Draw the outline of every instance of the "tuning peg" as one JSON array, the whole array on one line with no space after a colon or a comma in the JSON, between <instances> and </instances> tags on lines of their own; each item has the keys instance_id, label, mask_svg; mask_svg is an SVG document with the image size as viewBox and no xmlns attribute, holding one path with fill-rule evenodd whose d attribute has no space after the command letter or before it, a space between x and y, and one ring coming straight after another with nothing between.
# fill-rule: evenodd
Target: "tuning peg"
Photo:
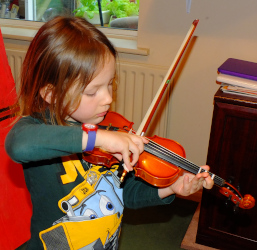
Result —
<instances>
[{"instance_id":1,"label":"tuning peg","mask_svg":"<svg viewBox=\"0 0 257 250\"><path fill-rule=\"evenodd\" d=\"M229 195L227 199L225 201L225 207L228 207L231 202L232 195Z\"/></svg>"},{"instance_id":2,"label":"tuning peg","mask_svg":"<svg viewBox=\"0 0 257 250\"><path fill-rule=\"evenodd\" d=\"M239 210L239 202L237 202L233 209L234 214L238 214Z\"/></svg>"},{"instance_id":3,"label":"tuning peg","mask_svg":"<svg viewBox=\"0 0 257 250\"><path fill-rule=\"evenodd\" d=\"M233 184L235 179L235 177L234 176L230 176L227 182L230 184Z\"/></svg>"}]
</instances>

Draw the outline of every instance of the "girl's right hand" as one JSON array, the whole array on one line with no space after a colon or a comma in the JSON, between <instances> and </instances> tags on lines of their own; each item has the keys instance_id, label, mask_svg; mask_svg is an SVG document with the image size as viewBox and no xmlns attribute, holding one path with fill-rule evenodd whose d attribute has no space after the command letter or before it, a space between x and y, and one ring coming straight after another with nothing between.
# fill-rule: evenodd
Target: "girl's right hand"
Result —
<instances>
[{"instance_id":1,"label":"girl's right hand","mask_svg":"<svg viewBox=\"0 0 257 250\"><path fill-rule=\"evenodd\" d=\"M133 166L137 163L140 154L144 151L144 143L148 143L148 140L145 138L137 135L121 132L101 130L99 129L96 134L96 138L95 147L98 147L102 150L110 153L120 161L124 160L124 167L126 171L133 171ZM132 161L130 156L132 153Z\"/></svg>"}]
</instances>

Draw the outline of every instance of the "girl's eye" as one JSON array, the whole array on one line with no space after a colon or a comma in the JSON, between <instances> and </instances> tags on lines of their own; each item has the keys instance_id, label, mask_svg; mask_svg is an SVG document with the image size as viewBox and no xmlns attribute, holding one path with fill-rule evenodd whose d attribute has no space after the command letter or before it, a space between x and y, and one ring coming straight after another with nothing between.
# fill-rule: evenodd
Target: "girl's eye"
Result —
<instances>
[{"instance_id":1,"label":"girl's eye","mask_svg":"<svg viewBox=\"0 0 257 250\"><path fill-rule=\"evenodd\" d=\"M91 93L86 93L87 96L91 97L95 96L95 93L89 94Z\"/></svg>"},{"instance_id":2,"label":"girl's eye","mask_svg":"<svg viewBox=\"0 0 257 250\"><path fill-rule=\"evenodd\" d=\"M82 93L85 95L91 97L95 96L97 92L96 90L92 90L86 91L86 90Z\"/></svg>"},{"instance_id":3,"label":"girl's eye","mask_svg":"<svg viewBox=\"0 0 257 250\"><path fill-rule=\"evenodd\" d=\"M97 91L97 89L93 88L89 88L89 89L86 87L83 92L83 95L85 95L89 97L92 97L96 95Z\"/></svg>"}]
</instances>

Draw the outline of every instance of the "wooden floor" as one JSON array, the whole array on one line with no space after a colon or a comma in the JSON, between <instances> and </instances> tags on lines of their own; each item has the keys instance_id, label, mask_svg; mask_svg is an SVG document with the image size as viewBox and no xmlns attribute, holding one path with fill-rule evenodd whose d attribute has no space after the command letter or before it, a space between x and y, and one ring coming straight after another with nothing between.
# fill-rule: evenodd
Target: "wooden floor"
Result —
<instances>
[{"instance_id":1,"label":"wooden floor","mask_svg":"<svg viewBox=\"0 0 257 250\"><path fill-rule=\"evenodd\" d=\"M190 250L219 250L217 249L195 243L196 239L198 224L200 209L201 196L202 194L203 193L199 192L197 193L187 199L193 200L199 202L199 204L193 217L187 231L181 244L181 248L183 249Z\"/></svg>"}]
</instances>

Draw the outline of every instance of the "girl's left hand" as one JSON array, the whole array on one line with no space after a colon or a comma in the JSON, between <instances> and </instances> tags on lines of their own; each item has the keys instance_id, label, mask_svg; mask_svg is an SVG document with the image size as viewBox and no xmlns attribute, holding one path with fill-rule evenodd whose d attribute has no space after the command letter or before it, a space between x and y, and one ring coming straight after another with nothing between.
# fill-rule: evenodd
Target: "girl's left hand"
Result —
<instances>
[{"instance_id":1,"label":"girl's left hand","mask_svg":"<svg viewBox=\"0 0 257 250\"><path fill-rule=\"evenodd\" d=\"M181 176L170 186L165 188L159 189L159 194L160 198L164 198L172 194L177 194L183 196L188 196L198 191L203 188L210 189L213 187L214 183L208 172L199 173L196 175L191 174L186 172ZM209 166L202 166L201 168L205 169L205 170L209 171Z\"/></svg>"}]
</instances>

